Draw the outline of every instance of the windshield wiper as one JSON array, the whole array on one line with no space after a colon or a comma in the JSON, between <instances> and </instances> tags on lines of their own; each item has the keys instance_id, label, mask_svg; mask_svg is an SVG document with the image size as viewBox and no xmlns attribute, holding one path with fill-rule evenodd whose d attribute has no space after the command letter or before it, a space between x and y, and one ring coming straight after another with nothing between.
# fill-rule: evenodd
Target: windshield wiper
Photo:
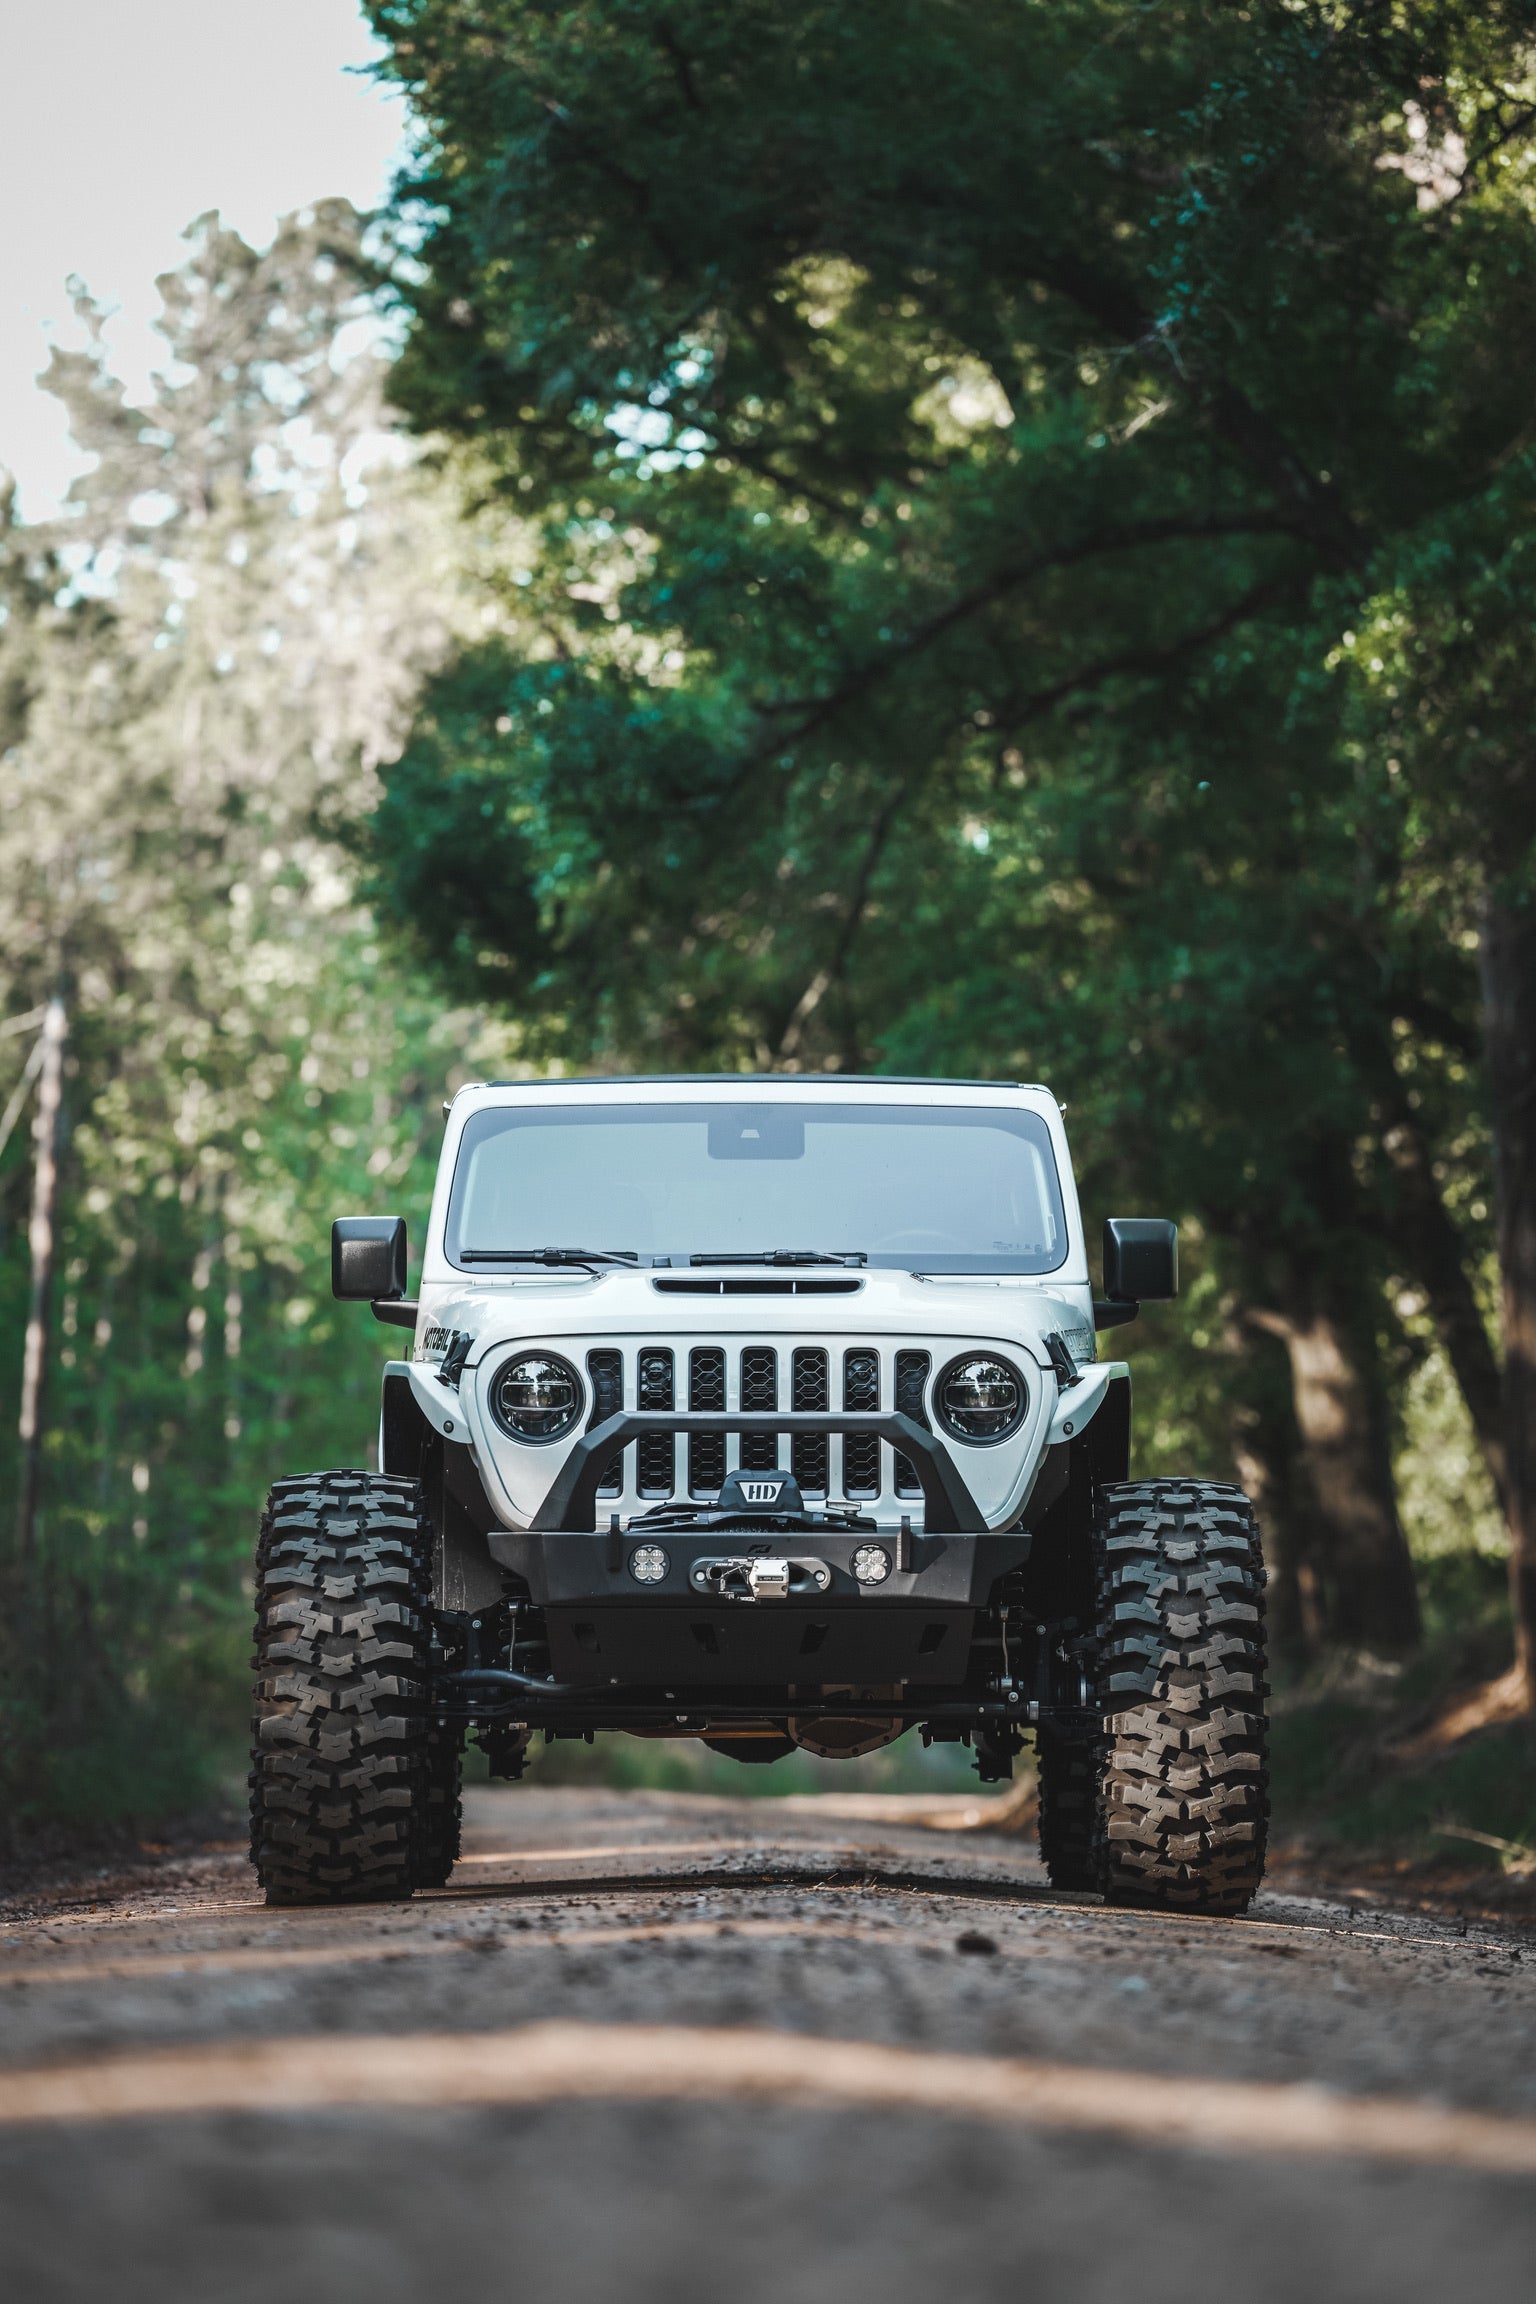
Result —
<instances>
[{"instance_id":1,"label":"windshield wiper","mask_svg":"<svg viewBox=\"0 0 1536 2304\"><path fill-rule=\"evenodd\" d=\"M694 1253L689 1258L690 1265L749 1264L776 1266L793 1266L827 1264L862 1266L868 1262L867 1253L860 1251L826 1252L807 1250L780 1249L775 1251L742 1253Z\"/></svg>"},{"instance_id":2,"label":"windshield wiper","mask_svg":"<svg viewBox=\"0 0 1536 2304\"><path fill-rule=\"evenodd\" d=\"M639 1260L637 1252L546 1247L537 1249L461 1249L457 1260L462 1264L500 1262L522 1262L554 1267L606 1264L636 1264Z\"/></svg>"}]
</instances>

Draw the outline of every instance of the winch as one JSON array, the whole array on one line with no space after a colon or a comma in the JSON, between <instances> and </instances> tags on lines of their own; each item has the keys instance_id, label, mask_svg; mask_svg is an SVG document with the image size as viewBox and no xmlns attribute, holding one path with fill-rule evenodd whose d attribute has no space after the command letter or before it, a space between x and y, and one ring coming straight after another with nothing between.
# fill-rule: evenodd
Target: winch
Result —
<instances>
[{"instance_id":1,"label":"winch","mask_svg":"<svg viewBox=\"0 0 1536 2304\"><path fill-rule=\"evenodd\" d=\"M821 1530L845 1534L871 1528L872 1524L855 1512L812 1512L806 1508L799 1485L791 1473L773 1469L762 1471L739 1471L726 1478L712 1507L665 1504L631 1521L629 1535L688 1530L778 1537ZM832 1584L832 1570L824 1559L789 1555L765 1544L696 1559L689 1572L689 1585L704 1597L734 1602L753 1603L826 1593Z\"/></svg>"},{"instance_id":2,"label":"winch","mask_svg":"<svg viewBox=\"0 0 1536 2304\"><path fill-rule=\"evenodd\" d=\"M831 1583L831 1571L823 1560L751 1555L727 1555L699 1559L691 1568L689 1581L700 1592L714 1598L753 1602L788 1598L792 1592L813 1594L826 1591Z\"/></svg>"}]
</instances>

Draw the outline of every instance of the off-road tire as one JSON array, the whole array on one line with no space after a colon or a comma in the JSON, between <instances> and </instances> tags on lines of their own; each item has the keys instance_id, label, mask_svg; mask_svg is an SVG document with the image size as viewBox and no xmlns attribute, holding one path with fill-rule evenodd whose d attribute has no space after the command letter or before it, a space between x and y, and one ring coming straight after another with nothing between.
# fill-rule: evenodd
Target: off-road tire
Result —
<instances>
[{"instance_id":1,"label":"off-road tire","mask_svg":"<svg viewBox=\"0 0 1536 2304\"><path fill-rule=\"evenodd\" d=\"M1045 1727L1037 1735L1038 1805L1038 1838L1041 1857L1053 1886L1065 1890L1094 1890L1098 1885L1100 1739L1089 1733Z\"/></svg>"},{"instance_id":2,"label":"off-road tire","mask_svg":"<svg viewBox=\"0 0 1536 2304\"><path fill-rule=\"evenodd\" d=\"M255 1692L251 1785L252 1859L270 1904L403 1899L417 1885L432 1836L429 1782L431 1751L428 1698L431 1531L416 1481L358 1472L333 1472L280 1482L271 1490L257 1553Z\"/></svg>"},{"instance_id":3,"label":"off-road tire","mask_svg":"<svg viewBox=\"0 0 1536 2304\"><path fill-rule=\"evenodd\" d=\"M463 1729L438 1723L429 1730L426 1746L424 1798L416 1812L412 1875L415 1886L424 1888L444 1886L461 1852Z\"/></svg>"},{"instance_id":4,"label":"off-road tire","mask_svg":"<svg viewBox=\"0 0 1536 2304\"><path fill-rule=\"evenodd\" d=\"M1160 1479L1104 1488L1096 1533L1099 1699L1106 1715L1100 1794L1097 1882L1110 1903L1215 1915L1243 1912L1262 1880L1269 1806L1264 1631L1264 1573L1253 1507L1236 1486Z\"/></svg>"}]
</instances>

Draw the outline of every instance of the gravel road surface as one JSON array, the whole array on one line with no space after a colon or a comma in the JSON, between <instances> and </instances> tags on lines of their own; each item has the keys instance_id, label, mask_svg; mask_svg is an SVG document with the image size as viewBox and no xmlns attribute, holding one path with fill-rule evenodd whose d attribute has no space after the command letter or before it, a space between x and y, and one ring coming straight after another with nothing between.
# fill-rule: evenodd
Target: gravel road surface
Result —
<instances>
[{"instance_id":1,"label":"gravel road surface","mask_svg":"<svg viewBox=\"0 0 1536 2304\"><path fill-rule=\"evenodd\" d=\"M460 2298L673 2304L1183 2303L1223 2298L1366 2304L1530 2295L1536 2254L1536 1938L1519 1926L1430 1920L1373 1903L1265 1894L1246 1920L1201 1922L1123 1913L1049 1890L1030 1844L999 1833L920 1826L906 1804L487 1789L469 1796L465 1857L448 1888L403 1905L267 1911L234 1851L35 1898L0 1927L0 2257L9 2304L271 2304Z\"/></svg>"}]
</instances>

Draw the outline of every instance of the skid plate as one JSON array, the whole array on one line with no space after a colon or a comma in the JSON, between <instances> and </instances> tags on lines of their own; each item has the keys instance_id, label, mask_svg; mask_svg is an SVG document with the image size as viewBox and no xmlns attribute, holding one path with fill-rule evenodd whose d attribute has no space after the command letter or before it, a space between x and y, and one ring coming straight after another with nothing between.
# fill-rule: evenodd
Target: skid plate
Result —
<instances>
[{"instance_id":1,"label":"skid plate","mask_svg":"<svg viewBox=\"0 0 1536 2304\"><path fill-rule=\"evenodd\" d=\"M734 1686L814 1689L825 1686L913 1684L948 1687L966 1675L975 1611L934 1606L839 1607L784 1601L758 1606L616 1606L550 1607L545 1613L552 1673L566 1685L663 1689Z\"/></svg>"}]
</instances>

